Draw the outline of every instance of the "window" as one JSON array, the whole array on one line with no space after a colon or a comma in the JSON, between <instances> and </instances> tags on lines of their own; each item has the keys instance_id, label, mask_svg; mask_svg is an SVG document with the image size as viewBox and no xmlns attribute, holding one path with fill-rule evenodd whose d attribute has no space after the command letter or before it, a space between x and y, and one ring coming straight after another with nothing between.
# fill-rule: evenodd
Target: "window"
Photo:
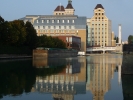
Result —
<instances>
[{"instance_id":1,"label":"window","mask_svg":"<svg viewBox=\"0 0 133 100\"><path fill-rule=\"evenodd\" d=\"M67 20L67 23L69 23L69 20Z\"/></svg>"},{"instance_id":2,"label":"window","mask_svg":"<svg viewBox=\"0 0 133 100\"><path fill-rule=\"evenodd\" d=\"M45 26L43 26L43 29L45 29Z\"/></svg>"},{"instance_id":3,"label":"window","mask_svg":"<svg viewBox=\"0 0 133 100\"><path fill-rule=\"evenodd\" d=\"M74 20L72 20L72 23L74 23Z\"/></svg>"},{"instance_id":4,"label":"window","mask_svg":"<svg viewBox=\"0 0 133 100\"><path fill-rule=\"evenodd\" d=\"M100 13L99 14L100 16Z\"/></svg>"},{"instance_id":5,"label":"window","mask_svg":"<svg viewBox=\"0 0 133 100\"><path fill-rule=\"evenodd\" d=\"M37 22L38 24L38 19Z\"/></svg>"},{"instance_id":6,"label":"window","mask_svg":"<svg viewBox=\"0 0 133 100\"><path fill-rule=\"evenodd\" d=\"M49 23L49 20L47 20L47 23Z\"/></svg>"},{"instance_id":7,"label":"window","mask_svg":"<svg viewBox=\"0 0 133 100\"><path fill-rule=\"evenodd\" d=\"M97 13L94 14L97 15Z\"/></svg>"},{"instance_id":8,"label":"window","mask_svg":"<svg viewBox=\"0 0 133 100\"><path fill-rule=\"evenodd\" d=\"M40 26L38 26L38 29L40 29Z\"/></svg>"},{"instance_id":9,"label":"window","mask_svg":"<svg viewBox=\"0 0 133 100\"><path fill-rule=\"evenodd\" d=\"M59 20L57 20L57 23L59 23Z\"/></svg>"},{"instance_id":10,"label":"window","mask_svg":"<svg viewBox=\"0 0 133 100\"><path fill-rule=\"evenodd\" d=\"M54 20L52 20L52 23L54 23Z\"/></svg>"},{"instance_id":11,"label":"window","mask_svg":"<svg viewBox=\"0 0 133 100\"><path fill-rule=\"evenodd\" d=\"M64 23L64 20L62 20L62 23Z\"/></svg>"},{"instance_id":12,"label":"window","mask_svg":"<svg viewBox=\"0 0 133 100\"><path fill-rule=\"evenodd\" d=\"M42 20L42 23L44 23L44 20Z\"/></svg>"},{"instance_id":13,"label":"window","mask_svg":"<svg viewBox=\"0 0 133 100\"><path fill-rule=\"evenodd\" d=\"M104 13L101 14L104 15Z\"/></svg>"}]
</instances>

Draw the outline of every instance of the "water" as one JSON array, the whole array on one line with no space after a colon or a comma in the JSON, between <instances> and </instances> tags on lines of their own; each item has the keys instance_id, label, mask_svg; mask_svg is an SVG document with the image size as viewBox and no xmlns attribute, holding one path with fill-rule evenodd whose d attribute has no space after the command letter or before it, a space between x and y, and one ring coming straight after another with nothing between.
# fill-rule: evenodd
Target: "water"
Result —
<instances>
[{"instance_id":1,"label":"water","mask_svg":"<svg viewBox=\"0 0 133 100\"><path fill-rule=\"evenodd\" d=\"M132 84L130 84L132 80L130 80L132 76L121 76L122 56L120 55L110 55L106 56L102 55L100 56L89 56L85 57L65 58L54 58L50 59L34 60L30 59L20 60L10 60L0 61L0 96L1 100L127 100L123 98L128 98L129 93L132 93L132 88L131 90ZM130 79L127 82L126 79ZM128 100L132 100L133 99L128 99Z\"/></svg>"}]
</instances>

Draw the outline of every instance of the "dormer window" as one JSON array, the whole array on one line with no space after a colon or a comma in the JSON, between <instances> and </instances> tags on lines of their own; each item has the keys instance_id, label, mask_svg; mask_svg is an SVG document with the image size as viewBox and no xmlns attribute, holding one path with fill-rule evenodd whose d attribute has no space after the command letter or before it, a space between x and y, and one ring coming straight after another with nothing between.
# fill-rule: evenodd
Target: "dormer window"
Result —
<instances>
[{"instance_id":1,"label":"dormer window","mask_svg":"<svg viewBox=\"0 0 133 100\"><path fill-rule=\"evenodd\" d=\"M47 20L47 23L49 23L49 20Z\"/></svg>"},{"instance_id":2,"label":"dormer window","mask_svg":"<svg viewBox=\"0 0 133 100\"><path fill-rule=\"evenodd\" d=\"M38 19L37 22L38 24Z\"/></svg>"},{"instance_id":3,"label":"dormer window","mask_svg":"<svg viewBox=\"0 0 133 100\"><path fill-rule=\"evenodd\" d=\"M44 20L42 20L42 23L44 23Z\"/></svg>"}]
</instances>

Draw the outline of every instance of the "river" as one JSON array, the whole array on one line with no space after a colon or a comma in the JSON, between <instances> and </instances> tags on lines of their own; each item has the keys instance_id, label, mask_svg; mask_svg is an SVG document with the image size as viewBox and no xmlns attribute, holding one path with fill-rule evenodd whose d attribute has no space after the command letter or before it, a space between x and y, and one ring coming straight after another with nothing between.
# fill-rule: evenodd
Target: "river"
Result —
<instances>
[{"instance_id":1,"label":"river","mask_svg":"<svg viewBox=\"0 0 133 100\"><path fill-rule=\"evenodd\" d=\"M123 58L122 55L115 55L111 54L113 55L104 55L82 56L71 58L58 58L40 59L32 60L32 59L10 60L0 60L0 99L3 100L130 100L124 98L128 98L128 91L126 91L130 89L129 93L133 90L129 88L133 86L131 83L129 87L130 80L126 80L133 76L122 76L121 78L121 70L122 62Z\"/></svg>"}]
</instances>

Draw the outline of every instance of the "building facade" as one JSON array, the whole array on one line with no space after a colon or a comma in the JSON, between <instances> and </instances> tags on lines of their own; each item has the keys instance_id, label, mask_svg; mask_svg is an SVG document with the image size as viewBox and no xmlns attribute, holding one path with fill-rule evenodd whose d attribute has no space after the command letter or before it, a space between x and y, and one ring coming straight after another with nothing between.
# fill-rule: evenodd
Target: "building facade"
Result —
<instances>
[{"instance_id":1,"label":"building facade","mask_svg":"<svg viewBox=\"0 0 133 100\"><path fill-rule=\"evenodd\" d=\"M71 36L57 36L57 37L66 43L66 47L69 49L74 49L79 51L81 47L81 38L80 37L69 35Z\"/></svg>"},{"instance_id":2,"label":"building facade","mask_svg":"<svg viewBox=\"0 0 133 100\"><path fill-rule=\"evenodd\" d=\"M108 19L105 14L105 10L101 4L97 4L97 5L94 10L94 14L92 18L88 18L87 21L87 46L97 46L101 47L102 45L102 47L111 46L115 46L114 36L113 34L115 33L112 33L112 27L111 20Z\"/></svg>"},{"instance_id":3,"label":"building facade","mask_svg":"<svg viewBox=\"0 0 133 100\"><path fill-rule=\"evenodd\" d=\"M74 11L75 11L72 5L72 1L70 0L68 0L68 4L66 8L63 7L65 6L59 5L61 6L57 6L57 7L54 11L54 15L27 15L23 18L19 19L21 20L25 20L23 21L26 22L28 21L32 23L37 32L37 35L40 36L44 35L51 36L74 36L81 37L81 51L86 51L86 17L82 17L80 16L74 15Z\"/></svg>"}]
</instances>

